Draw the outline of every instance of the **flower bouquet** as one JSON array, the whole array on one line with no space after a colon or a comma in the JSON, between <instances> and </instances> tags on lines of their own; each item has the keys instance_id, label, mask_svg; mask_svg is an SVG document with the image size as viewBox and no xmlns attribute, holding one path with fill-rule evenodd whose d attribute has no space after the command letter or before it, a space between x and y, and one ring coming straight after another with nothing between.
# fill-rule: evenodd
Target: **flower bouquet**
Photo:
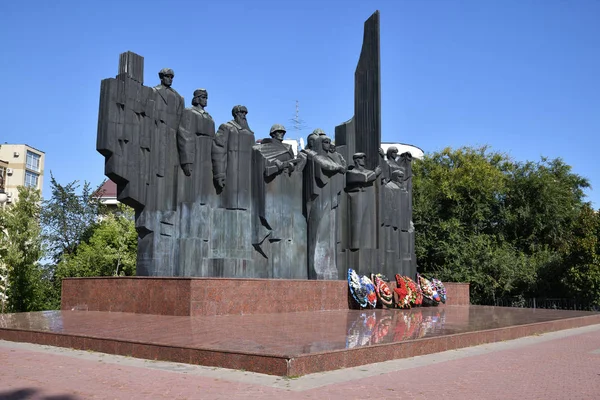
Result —
<instances>
[{"instance_id":1,"label":"flower bouquet","mask_svg":"<svg viewBox=\"0 0 600 400\"><path fill-rule=\"evenodd\" d=\"M445 304L447 299L446 290L444 284L439 280L435 278L432 278L431 281L432 284L435 288L437 292L440 297L441 302Z\"/></svg>"},{"instance_id":2,"label":"flower bouquet","mask_svg":"<svg viewBox=\"0 0 600 400\"><path fill-rule=\"evenodd\" d=\"M367 303L371 308L375 308L377 304L377 296L373 282L366 276L364 275L360 277L360 281L361 287L363 287L365 291Z\"/></svg>"},{"instance_id":3,"label":"flower bouquet","mask_svg":"<svg viewBox=\"0 0 600 400\"><path fill-rule=\"evenodd\" d=\"M417 274L417 282L422 291L423 295L423 305L428 306L437 306L441 300L439 295L430 281L425 278L419 274Z\"/></svg>"},{"instance_id":4,"label":"flower bouquet","mask_svg":"<svg viewBox=\"0 0 600 400\"><path fill-rule=\"evenodd\" d=\"M416 294L412 289L408 287L407 283L402 275L396 274L395 279L396 277L396 281L397 287L393 290L397 295L397 307L402 308L410 308Z\"/></svg>"},{"instance_id":5,"label":"flower bouquet","mask_svg":"<svg viewBox=\"0 0 600 400\"><path fill-rule=\"evenodd\" d=\"M375 292L376 290L377 297L382 304L389 308L393 308L394 304L393 300L394 300L393 294L390 289L386 282L387 278L381 274L372 274L371 279L375 287Z\"/></svg>"},{"instance_id":6,"label":"flower bouquet","mask_svg":"<svg viewBox=\"0 0 600 400\"><path fill-rule=\"evenodd\" d=\"M407 287L411 292L411 298L410 300L411 306L420 306L422 303L423 296L419 286L412 279L406 276L403 277Z\"/></svg>"},{"instance_id":7,"label":"flower bouquet","mask_svg":"<svg viewBox=\"0 0 600 400\"><path fill-rule=\"evenodd\" d=\"M354 299L358 304L360 308L367 308L367 295L366 288L361 285L361 280L357 273L352 269L348 269L348 279L349 289L351 294Z\"/></svg>"}]
</instances>

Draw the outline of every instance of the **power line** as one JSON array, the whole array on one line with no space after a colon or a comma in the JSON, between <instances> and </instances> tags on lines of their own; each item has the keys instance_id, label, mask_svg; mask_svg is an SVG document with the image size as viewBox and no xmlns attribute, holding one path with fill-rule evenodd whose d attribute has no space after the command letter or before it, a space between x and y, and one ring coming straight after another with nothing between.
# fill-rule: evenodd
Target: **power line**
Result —
<instances>
[{"instance_id":1,"label":"power line","mask_svg":"<svg viewBox=\"0 0 600 400\"><path fill-rule=\"evenodd\" d=\"M300 101L296 100L295 112L294 117L289 120L293 123L292 129L298 134L302 131L306 129L307 129L307 127L303 120L300 118L299 113L299 102Z\"/></svg>"}]
</instances>

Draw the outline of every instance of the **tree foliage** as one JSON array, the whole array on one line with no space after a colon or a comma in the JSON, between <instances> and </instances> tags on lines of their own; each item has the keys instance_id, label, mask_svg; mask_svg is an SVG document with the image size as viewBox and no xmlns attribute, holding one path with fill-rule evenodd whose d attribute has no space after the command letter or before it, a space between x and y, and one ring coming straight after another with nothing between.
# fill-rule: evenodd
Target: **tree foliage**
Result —
<instances>
[{"instance_id":1,"label":"tree foliage","mask_svg":"<svg viewBox=\"0 0 600 400\"><path fill-rule=\"evenodd\" d=\"M563 282L568 289L570 295L597 306L600 304L600 214L588 205L585 205L579 214L571 237L568 246L565 259L566 271Z\"/></svg>"},{"instance_id":2,"label":"tree foliage","mask_svg":"<svg viewBox=\"0 0 600 400\"><path fill-rule=\"evenodd\" d=\"M89 184L84 185L81 195L75 192L76 181L64 186L53 183L53 197L46 203L52 205L45 210L45 221L50 223L50 227L46 227L46 232L55 232L55 234L46 235L44 239L50 243L54 242L53 250L54 258L51 277L53 291L51 296L53 308L60 307L60 297L63 278L78 277L135 275L137 248L137 234L135 230L133 209L121 204L116 213L109 212L99 203L99 199L89 188ZM66 218L72 218L76 221L61 228L57 229ZM59 210L56 205L64 204L70 206L70 211Z\"/></svg>"},{"instance_id":3,"label":"tree foliage","mask_svg":"<svg viewBox=\"0 0 600 400\"><path fill-rule=\"evenodd\" d=\"M51 197L45 201L41 200L39 192L20 187L18 201L0 212L0 248L1 265L0 274L7 278L6 290L8 297L8 306L4 311L29 311L60 308L61 280L65 277L134 275L137 249L137 237L133 220L134 214L131 208L121 205L116 213L108 213L96 193L87 182L81 188L77 181L62 185L51 175ZM44 266L40 261L48 261Z\"/></svg>"},{"instance_id":4,"label":"tree foliage","mask_svg":"<svg viewBox=\"0 0 600 400\"><path fill-rule=\"evenodd\" d=\"M41 201L39 191L30 188L18 187L19 198L12 206L0 209L0 249L1 261L7 273L6 291L7 299L7 308L3 311L17 312L36 311L45 309L47 305L47 282L44 278L45 272L39 263L43 255L41 236L41 229L39 221L41 209L40 205Z\"/></svg>"},{"instance_id":5,"label":"tree foliage","mask_svg":"<svg viewBox=\"0 0 600 400\"><path fill-rule=\"evenodd\" d=\"M81 242L75 251L64 255L57 266L56 273L57 277L123 276L135 275L136 266L137 238L133 219L134 213L132 209L124 205L120 205L118 214L108 214L98 223L85 241Z\"/></svg>"},{"instance_id":6,"label":"tree foliage","mask_svg":"<svg viewBox=\"0 0 600 400\"><path fill-rule=\"evenodd\" d=\"M584 178L571 172L571 167L563 162L560 158L552 160L543 157L540 162L514 163L508 175L508 188L505 201L504 228L506 239L519 245L521 249L530 253L545 245L560 251L564 246L584 205L584 190L590 186L588 181Z\"/></svg>"},{"instance_id":7,"label":"tree foliage","mask_svg":"<svg viewBox=\"0 0 600 400\"><path fill-rule=\"evenodd\" d=\"M58 263L63 255L69 255L75 252L80 242L86 240L95 228L99 220L99 216L103 215L106 211L89 182L84 182L79 194L80 183L76 180L65 185L59 184L51 173L51 196L49 200L45 201L41 216L44 240L49 252L55 263Z\"/></svg>"},{"instance_id":8,"label":"tree foliage","mask_svg":"<svg viewBox=\"0 0 600 400\"><path fill-rule=\"evenodd\" d=\"M414 215L417 259L422 271L433 273L448 281L462 281L471 283L471 297L474 302L488 303L499 297L520 295L557 297L561 295L582 297L585 291L588 301L600 298L600 274L593 275L598 267L598 215L584 200L584 189L590 187L587 180L571 171L571 167L559 159L542 158L539 162L517 162L504 154L492 151L486 146L477 148L446 149L426 156L414 162Z\"/></svg>"}]
</instances>

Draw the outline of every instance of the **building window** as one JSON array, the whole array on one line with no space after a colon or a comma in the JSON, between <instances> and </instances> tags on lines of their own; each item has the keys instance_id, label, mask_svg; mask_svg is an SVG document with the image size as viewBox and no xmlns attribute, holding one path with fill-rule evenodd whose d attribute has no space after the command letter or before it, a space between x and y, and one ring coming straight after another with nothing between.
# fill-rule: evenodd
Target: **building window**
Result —
<instances>
[{"instance_id":1,"label":"building window","mask_svg":"<svg viewBox=\"0 0 600 400\"><path fill-rule=\"evenodd\" d=\"M30 187L37 188L38 184L38 175L29 171L25 171L25 187Z\"/></svg>"},{"instance_id":2,"label":"building window","mask_svg":"<svg viewBox=\"0 0 600 400\"><path fill-rule=\"evenodd\" d=\"M40 172L40 162L41 156L28 150L26 156L26 168L37 172Z\"/></svg>"}]
</instances>

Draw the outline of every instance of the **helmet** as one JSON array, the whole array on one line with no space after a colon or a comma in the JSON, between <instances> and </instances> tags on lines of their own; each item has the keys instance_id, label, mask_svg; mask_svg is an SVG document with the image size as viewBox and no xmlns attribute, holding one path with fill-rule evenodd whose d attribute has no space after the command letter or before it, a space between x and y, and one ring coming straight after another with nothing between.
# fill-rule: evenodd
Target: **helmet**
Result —
<instances>
[{"instance_id":1,"label":"helmet","mask_svg":"<svg viewBox=\"0 0 600 400\"><path fill-rule=\"evenodd\" d=\"M281 131L286 132L286 130L284 126L280 124L274 124L271 128L270 130L270 134L272 134L277 131Z\"/></svg>"},{"instance_id":2,"label":"helmet","mask_svg":"<svg viewBox=\"0 0 600 400\"><path fill-rule=\"evenodd\" d=\"M322 129L318 128L316 129L312 132L312 134L317 135L326 135L326 134Z\"/></svg>"}]
</instances>

